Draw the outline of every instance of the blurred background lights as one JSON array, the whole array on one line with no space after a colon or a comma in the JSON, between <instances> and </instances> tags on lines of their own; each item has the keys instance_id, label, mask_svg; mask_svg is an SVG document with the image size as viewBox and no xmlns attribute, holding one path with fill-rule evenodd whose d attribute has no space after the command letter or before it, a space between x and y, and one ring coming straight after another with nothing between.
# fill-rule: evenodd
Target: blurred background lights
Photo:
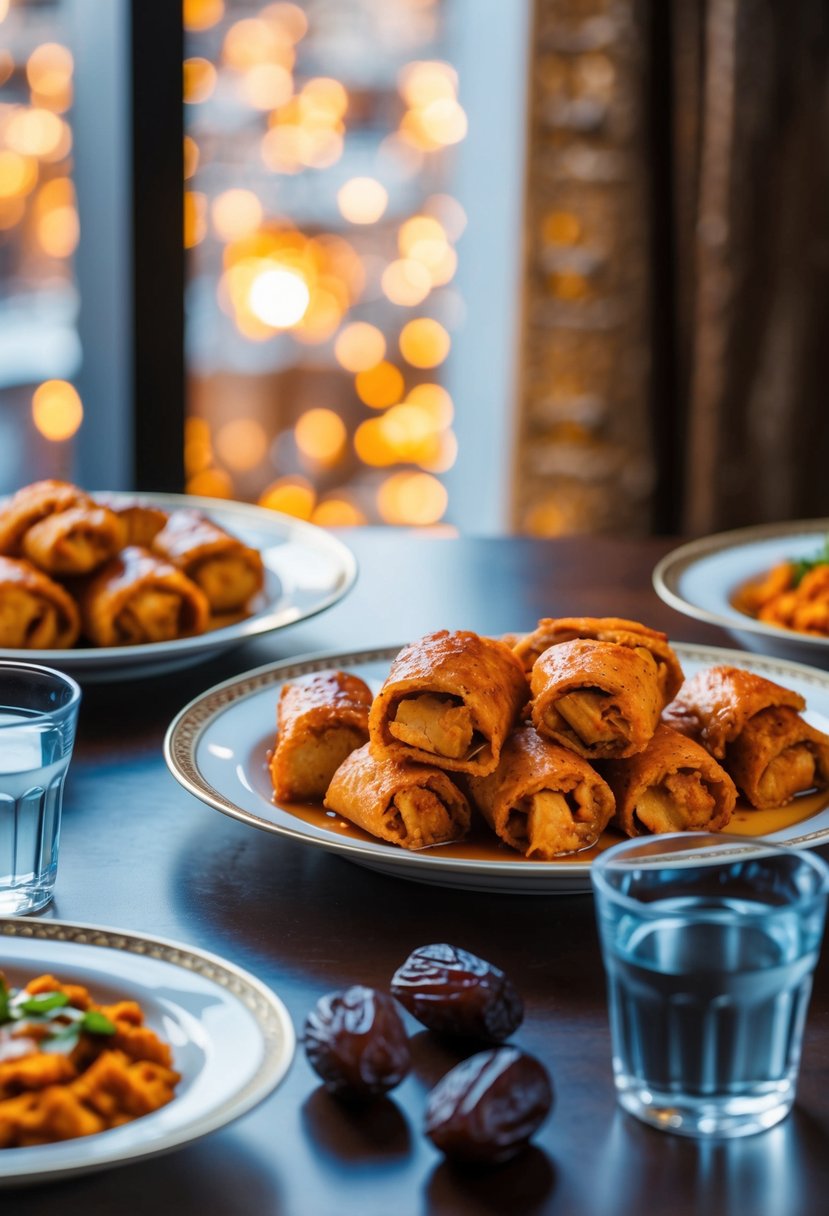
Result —
<instances>
[{"instance_id":1,"label":"blurred background lights","mask_svg":"<svg viewBox=\"0 0 829 1216\"><path fill-rule=\"evenodd\" d=\"M389 477L378 490L377 501L381 517L389 524L427 526L438 522L445 512L448 502L446 489L440 481L430 474L401 472Z\"/></svg>"},{"instance_id":2,"label":"blurred background lights","mask_svg":"<svg viewBox=\"0 0 829 1216\"><path fill-rule=\"evenodd\" d=\"M254 468L263 461L267 453L268 439L265 429L260 422L249 418L231 419L218 428L215 439L216 450L221 459L230 469L244 471Z\"/></svg>"},{"instance_id":3,"label":"blurred background lights","mask_svg":"<svg viewBox=\"0 0 829 1216\"><path fill-rule=\"evenodd\" d=\"M249 296L250 307L254 314L267 325L276 328L288 328L299 323L306 311L310 301L310 294L307 284L300 275L289 269L276 268L264 271L255 278L251 286Z\"/></svg>"},{"instance_id":4,"label":"blurred background lights","mask_svg":"<svg viewBox=\"0 0 829 1216\"><path fill-rule=\"evenodd\" d=\"M399 340L401 353L407 362L418 368L433 368L443 362L449 353L451 341L446 329L437 321L431 318L418 318L407 323L401 331Z\"/></svg>"},{"instance_id":5,"label":"blurred background lights","mask_svg":"<svg viewBox=\"0 0 829 1216\"><path fill-rule=\"evenodd\" d=\"M301 453L313 461L325 465L335 464L341 456L345 448L347 436L345 425L338 414L328 408L313 408L301 415L295 426L296 443Z\"/></svg>"},{"instance_id":6,"label":"blurred background lights","mask_svg":"<svg viewBox=\"0 0 829 1216\"><path fill-rule=\"evenodd\" d=\"M237 188L224 191L214 199L211 209L211 216L215 232L224 241L235 240L247 236L256 231L262 221L263 213L262 205L259 199L252 191Z\"/></svg>"},{"instance_id":7,"label":"blurred background lights","mask_svg":"<svg viewBox=\"0 0 829 1216\"><path fill-rule=\"evenodd\" d=\"M208 29L216 25L224 15L224 0L183 0L183 18L185 29L191 31L200 31Z\"/></svg>"},{"instance_id":8,"label":"blurred background lights","mask_svg":"<svg viewBox=\"0 0 829 1216\"><path fill-rule=\"evenodd\" d=\"M388 194L384 186L374 178L358 177L349 180L338 191L337 198L339 209L345 219L354 224L375 224L385 212L388 202Z\"/></svg>"},{"instance_id":9,"label":"blurred background lights","mask_svg":"<svg viewBox=\"0 0 829 1216\"><path fill-rule=\"evenodd\" d=\"M199 56L185 60L183 67L183 98L185 103L196 104L205 101L212 93L216 85L217 77L216 67L208 60Z\"/></svg>"},{"instance_id":10,"label":"blurred background lights","mask_svg":"<svg viewBox=\"0 0 829 1216\"><path fill-rule=\"evenodd\" d=\"M337 337L335 345L335 354L339 363L347 370L355 373L373 368L382 361L386 351L386 340L379 328L364 322L354 322L345 326Z\"/></svg>"},{"instance_id":11,"label":"blurred background lights","mask_svg":"<svg viewBox=\"0 0 829 1216\"><path fill-rule=\"evenodd\" d=\"M393 405L401 400L404 392L404 377L398 368L390 362L383 360L374 366L357 373L355 380L355 387L360 400L369 407L380 409Z\"/></svg>"},{"instance_id":12,"label":"blurred background lights","mask_svg":"<svg viewBox=\"0 0 829 1216\"><path fill-rule=\"evenodd\" d=\"M35 427L46 439L54 441L64 441L72 437L77 431L83 421L83 408L80 397L75 389L69 382L62 380L49 380L38 386L33 395L32 402L32 416Z\"/></svg>"},{"instance_id":13,"label":"blurred background lights","mask_svg":"<svg viewBox=\"0 0 829 1216\"><path fill-rule=\"evenodd\" d=\"M264 490L259 499L259 505L303 519L310 520L316 501L316 493L311 483L304 478L286 477L274 481Z\"/></svg>"}]
</instances>

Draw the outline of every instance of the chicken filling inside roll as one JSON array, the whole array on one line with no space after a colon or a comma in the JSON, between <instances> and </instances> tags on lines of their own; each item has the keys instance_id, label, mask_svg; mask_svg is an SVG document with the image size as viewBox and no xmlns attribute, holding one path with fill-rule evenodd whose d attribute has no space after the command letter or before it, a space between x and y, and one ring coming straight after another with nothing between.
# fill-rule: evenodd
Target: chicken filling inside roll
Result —
<instances>
[{"instance_id":1,"label":"chicken filling inside roll","mask_svg":"<svg viewBox=\"0 0 829 1216\"><path fill-rule=\"evenodd\" d=\"M546 711L545 720L549 729L561 735L569 736L598 755L614 755L629 741L631 734L630 725L613 696L597 688L584 688L570 692L559 698Z\"/></svg>"},{"instance_id":2,"label":"chicken filling inside roll","mask_svg":"<svg viewBox=\"0 0 829 1216\"><path fill-rule=\"evenodd\" d=\"M259 591L261 584L261 573L243 560L227 556L207 557L188 569L188 576L202 588L214 612L226 612L242 607Z\"/></svg>"},{"instance_id":3,"label":"chicken filling inside roll","mask_svg":"<svg viewBox=\"0 0 829 1216\"><path fill-rule=\"evenodd\" d=\"M336 726L308 732L307 736L290 746L290 785L296 792L294 796L311 799L324 797L335 771L351 752L361 747L365 741L366 733L348 727Z\"/></svg>"},{"instance_id":4,"label":"chicken filling inside roll","mask_svg":"<svg viewBox=\"0 0 829 1216\"><path fill-rule=\"evenodd\" d=\"M666 774L658 784L646 787L637 797L634 809L634 822L648 833L660 833L691 830L705 830L709 827L715 806L715 798L701 774L694 769L680 769L673 773Z\"/></svg>"},{"instance_id":5,"label":"chicken filling inside roll","mask_svg":"<svg viewBox=\"0 0 829 1216\"><path fill-rule=\"evenodd\" d=\"M513 845L528 856L546 857L577 851L594 843L596 838L596 811L592 789L587 783L581 782L572 790L567 792L545 789L522 798L510 809L505 831Z\"/></svg>"},{"instance_id":6,"label":"chicken filling inside roll","mask_svg":"<svg viewBox=\"0 0 829 1216\"><path fill-rule=\"evenodd\" d=\"M829 752L824 738L808 726L791 707L769 707L751 717L740 736L728 747L726 763L735 779L755 806L784 806L799 793L815 788L824 788L829 782Z\"/></svg>"},{"instance_id":7,"label":"chicken filling inside roll","mask_svg":"<svg viewBox=\"0 0 829 1216\"><path fill-rule=\"evenodd\" d=\"M163 589L150 587L138 590L126 605L119 612L116 624L120 644L132 644L172 640L188 630L181 628L182 600L177 594Z\"/></svg>"},{"instance_id":8,"label":"chicken filling inside roll","mask_svg":"<svg viewBox=\"0 0 829 1216\"><path fill-rule=\"evenodd\" d=\"M0 603L0 640L4 646L11 648L48 648L56 643L63 630L63 623L56 607L48 602L36 598L17 588L11 586L5 588Z\"/></svg>"},{"instance_id":9,"label":"chicken filling inside roll","mask_svg":"<svg viewBox=\"0 0 829 1216\"><path fill-rule=\"evenodd\" d=\"M398 740L414 748L451 759L469 758L484 746L483 737L475 731L470 711L459 697L426 693L402 699L398 704L394 717L388 724L389 732Z\"/></svg>"},{"instance_id":10,"label":"chicken filling inside roll","mask_svg":"<svg viewBox=\"0 0 829 1216\"><path fill-rule=\"evenodd\" d=\"M426 787L414 787L396 792L391 804L387 826L402 840L418 837L432 840L436 843L445 843L453 839L456 834L453 825L453 819L449 809L435 792Z\"/></svg>"}]
</instances>

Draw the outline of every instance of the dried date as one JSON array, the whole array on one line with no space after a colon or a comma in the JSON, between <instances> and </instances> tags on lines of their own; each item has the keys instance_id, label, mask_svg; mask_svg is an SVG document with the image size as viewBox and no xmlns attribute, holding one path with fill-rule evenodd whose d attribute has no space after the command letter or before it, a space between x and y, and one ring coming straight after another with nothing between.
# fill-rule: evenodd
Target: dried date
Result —
<instances>
[{"instance_id":1,"label":"dried date","mask_svg":"<svg viewBox=\"0 0 829 1216\"><path fill-rule=\"evenodd\" d=\"M501 1043L514 1032L523 1019L523 1002L511 981L501 970L470 952L445 943L417 947L393 975L391 992L421 1024L438 1033L493 1043Z\"/></svg>"},{"instance_id":2,"label":"dried date","mask_svg":"<svg viewBox=\"0 0 829 1216\"><path fill-rule=\"evenodd\" d=\"M467 1059L446 1074L429 1095L425 1119L425 1133L439 1150L454 1161L473 1164L499 1164L509 1160L523 1150L553 1106L553 1089L549 1074L538 1060L514 1047L506 1046L479 1053Z\"/></svg>"},{"instance_id":3,"label":"dried date","mask_svg":"<svg viewBox=\"0 0 829 1216\"><path fill-rule=\"evenodd\" d=\"M356 985L345 990L330 993L320 999L307 1016L303 1032L303 1043L308 1060L331 1093L343 1098L363 1100L388 1092L403 1080L411 1067L411 1054L404 1024L393 999L386 994L367 987Z\"/></svg>"}]
</instances>

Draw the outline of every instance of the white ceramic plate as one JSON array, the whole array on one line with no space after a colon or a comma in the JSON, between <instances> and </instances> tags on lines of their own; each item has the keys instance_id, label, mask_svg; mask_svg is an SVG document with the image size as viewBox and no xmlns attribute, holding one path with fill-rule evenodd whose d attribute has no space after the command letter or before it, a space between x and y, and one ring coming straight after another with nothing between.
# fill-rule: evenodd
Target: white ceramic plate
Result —
<instances>
[{"instance_id":1,"label":"white ceramic plate","mask_svg":"<svg viewBox=\"0 0 829 1216\"><path fill-rule=\"evenodd\" d=\"M243 620L198 636L172 641L121 647L84 647L56 650L4 650L1 657L44 664L65 671L87 684L159 675L194 664L259 635L306 619L333 605L349 591L357 576L356 562L349 548L322 528L255 505L179 495L105 492L107 500L144 502L169 510L195 508L261 552L266 569L265 591L254 601L252 614Z\"/></svg>"},{"instance_id":2,"label":"white ceramic plate","mask_svg":"<svg viewBox=\"0 0 829 1216\"><path fill-rule=\"evenodd\" d=\"M104 1133L54 1144L0 1150L0 1186L33 1184L128 1163L175 1149L231 1122L261 1102L283 1079L294 1055L295 1037L289 1015L279 998L257 979L229 962L187 946L156 938L92 926L16 918L0 918L0 968L15 987L44 972L88 986L97 1000L135 999L143 1006L148 1024L172 1045L175 1068L183 1075L171 1103L157 1111Z\"/></svg>"},{"instance_id":3,"label":"white ceramic plate","mask_svg":"<svg viewBox=\"0 0 829 1216\"><path fill-rule=\"evenodd\" d=\"M361 676L376 692L399 648L321 655L268 665L215 686L186 706L170 724L163 749L170 771L185 788L209 805L252 826L334 852L350 860L390 875L436 885L519 894L564 893L590 890L590 858L579 854L554 862L527 861L504 846L499 847L487 832L483 850L463 843L414 852L378 841L321 810L307 819L273 802L266 754L274 739L277 702L282 683L328 669L343 669ZM704 667L725 663L751 670L801 692L807 700L809 720L829 732L829 675L805 667L730 650L675 643L675 648L687 676ZM766 835L771 838L811 846L829 842L829 807L819 815ZM751 823L764 826L766 813L751 812Z\"/></svg>"},{"instance_id":4,"label":"white ceramic plate","mask_svg":"<svg viewBox=\"0 0 829 1216\"><path fill-rule=\"evenodd\" d=\"M785 560L812 557L820 550L829 530L829 518L807 521L750 527L692 541L672 551L658 563L653 572L653 584L660 597L673 608L685 615L723 628L747 649L829 668L829 638L797 633L756 620L736 610L730 599L743 583Z\"/></svg>"}]
</instances>

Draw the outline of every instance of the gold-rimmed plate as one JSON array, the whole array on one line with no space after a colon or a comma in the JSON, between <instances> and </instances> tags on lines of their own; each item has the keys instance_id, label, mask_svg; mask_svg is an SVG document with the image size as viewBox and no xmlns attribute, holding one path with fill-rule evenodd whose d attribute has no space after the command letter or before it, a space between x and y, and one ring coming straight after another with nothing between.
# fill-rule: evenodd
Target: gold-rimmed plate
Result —
<instances>
[{"instance_id":1,"label":"gold-rimmed plate","mask_svg":"<svg viewBox=\"0 0 829 1216\"><path fill-rule=\"evenodd\" d=\"M32 1185L130 1163L176 1149L230 1123L265 1099L286 1075L295 1051L295 1033L285 1006L275 993L249 973L219 957L170 940L102 927L49 920L0 917L0 967L12 985L19 986L40 974L51 973L62 981L81 983L100 1001L136 1000L144 1010L147 1024L169 1042L181 1080L170 1103L159 1110L102 1133L56 1143L0 1150L0 1186Z\"/></svg>"},{"instance_id":2,"label":"gold-rimmed plate","mask_svg":"<svg viewBox=\"0 0 829 1216\"><path fill-rule=\"evenodd\" d=\"M372 650L316 655L270 664L216 685L183 708L167 730L163 751L169 768L181 785L206 804L257 829L296 840L389 875L434 885L517 894L568 893L590 890L591 850L549 862L526 860L499 843L485 828L465 842L413 852L375 839L322 808L274 802L266 756L274 740L277 704L283 683L337 668L359 675L376 693L399 647ZM752 671L800 692L807 701L807 718L820 728L829 732L829 674L800 665L724 649L677 643L673 645L687 676L704 667L726 664ZM807 796L779 812L736 811L727 831L761 836L807 846L829 843L829 798ZM607 831L598 847L606 847L622 838Z\"/></svg>"}]
</instances>

